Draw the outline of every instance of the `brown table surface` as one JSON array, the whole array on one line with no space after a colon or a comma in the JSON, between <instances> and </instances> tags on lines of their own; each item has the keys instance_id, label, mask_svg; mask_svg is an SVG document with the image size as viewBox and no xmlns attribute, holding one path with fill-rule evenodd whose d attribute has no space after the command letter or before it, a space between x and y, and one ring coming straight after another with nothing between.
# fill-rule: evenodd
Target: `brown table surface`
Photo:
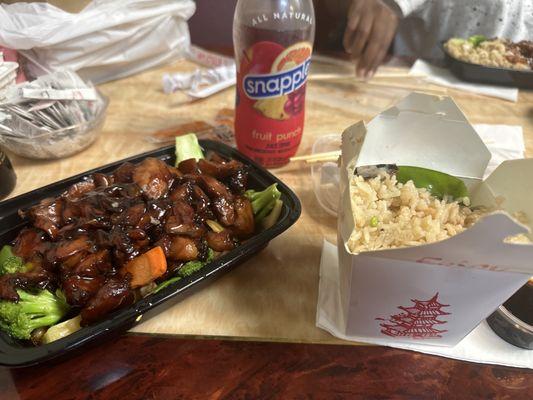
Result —
<instances>
[{"instance_id":1,"label":"brown table surface","mask_svg":"<svg viewBox=\"0 0 533 400\"><path fill-rule=\"evenodd\" d=\"M430 399L433 392L446 397L446 391L454 387L483 394L477 390L496 390L488 371L507 371L510 383L529 373L469 364L412 353L381 348L267 344L159 339L129 336L119 339L116 346L107 343L57 367L13 371L15 385L24 398L42 398L35 394L40 390L47 394L44 398L69 398L69 391L79 383L80 390L93 388L87 381L90 371L100 380L112 382L108 398L116 398L114 393L144 383L147 387L138 389L150 399L150 393L163 393L169 384L169 398L183 388L183 398L193 398L185 390L196 381L197 390L213 390L213 398L226 393L226 382L242 382L236 390L250 390L250 398L277 383L287 391L292 381L335 393L348 396L358 391L370 390L401 394L416 398L418 393ZM302 201L303 211L299 222L256 257L201 291L135 327L133 331L141 333L267 341L328 344L344 342L315 327L315 318L320 254L323 238L335 241L335 219L327 215L316 202L310 182L309 168L302 164L291 165L272 171L292 188ZM83 152L65 159L52 161L36 161L10 155L18 176L18 183L13 195L20 194L71 175L157 147L144 139L148 133L191 119L212 120L219 109L233 106L234 90L227 90L204 101L189 103L183 94L165 95L160 88L163 72L191 71L196 66L183 61L128 78L101 85L101 89L111 100L104 129L97 142ZM308 154L315 139L323 134L340 132L349 125L362 119L367 120L414 90L452 95L472 123L510 124L523 126L528 156L533 155L533 93L521 91L517 104L426 84L418 78L397 76L376 78L367 83L352 79L311 81L308 88L305 134L299 153ZM224 372L213 386L200 384L211 372L198 370L203 363L210 363L210 352L225 355L216 361ZM351 73L351 68L314 63L314 72L331 72ZM379 71L383 74L406 74L406 68L384 67ZM188 371L194 378L183 378L187 385L177 385L174 370L181 376ZM156 347L165 356L159 369ZM321 381L327 373L331 375L330 388ZM466 386L463 374L471 378L473 386ZM390 354L398 356L399 363L390 363ZM425 390L405 387L406 381ZM271 359L277 362L267 369L265 362ZM50 389L61 394L57 397L47 395ZM176 348L176 356L164 350ZM124 364L111 362L126 357ZM293 359L293 364L283 362L285 357ZM508 394L514 396L515 390L508 388ZM531 390L527 384L518 390ZM121 372L121 365L132 373ZM301 353L303 360L296 361ZM276 378L283 371L284 376Z\"/></svg>"},{"instance_id":2,"label":"brown table surface","mask_svg":"<svg viewBox=\"0 0 533 400\"><path fill-rule=\"evenodd\" d=\"M350 346L344 345L267 343L263 342L179 339L174 337L128 334L115 341L109 341L90 348L66 361L38 367L12 370L0 369L0 398L12 400L109 399L147 400L158 399L411 399L531 399L533 395L533 373L528 370L468 363L401 350L374 346Z\"/></svg>"}]
</instances>

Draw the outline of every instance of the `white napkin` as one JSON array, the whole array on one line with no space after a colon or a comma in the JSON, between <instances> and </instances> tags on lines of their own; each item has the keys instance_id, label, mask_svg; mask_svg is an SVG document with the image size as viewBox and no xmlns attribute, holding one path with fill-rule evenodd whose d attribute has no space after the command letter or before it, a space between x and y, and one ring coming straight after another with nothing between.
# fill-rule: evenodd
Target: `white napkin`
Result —
<instances>
[{"instance_id":1,"label":"white napkin","mask_svg":"<svg viewBox=\"0 0 533 400\"><path fill-rule=\"evenodd\" d=\"M484 175L484 179L490 175L499 164L506 160L517 159L524 158L525 146L523 136L523 131L521 126L508 125L474 124L474 128L491 153L492 156Z\"/></svg>"},{"instance_id":2,"label":"white napkin","mask_svg":"<svg viewBox=\"0 0 533 400\"><path fill-rule=\"evenodd\" d=\"M427 75L426 81L439 85L488 96L499 98L510 101L516 102L518 97L518 89L493 85L474 83L468 83L457 78L448 69L437 67L419 59L415 62L410 71L409 74L422 74Z\"/></svg>"},{"instance_id":3,"label":"white napkin","mask_svg":"<svg viewBox=\"0 0 533 400\"><path fill-rule=\"evenodd\" d=\"M525 149L522 126L512 125L474 124L473 126L476 131L491 153L492 156L484 175L485 179L499 164L506 160L523 158ZM335 216L337 211L339 192L339 172L335 163L325 163L323 164L315 164L312 168L312 179L316 197L320 205L330 214ZM320 151L332 151L339 148L339 135L327 135L317 140L320 144Z\"/></svg>"},{"instance_id":4,"label":"white napkin","mask_svg":"<svg viewBox=\"0 0 533 400\"><path fill-rule=\"evenodd\" d=\"M454 347L442 347L414 344L399 343L382 339L373 339L342 335L341 322L341 313L338 268L337 247L329 242L324 241L320 271L319 295L317 309L316 325L332 334L334 336L346 340L364 342L410 350L467 361L533 369L533 351L519 348L507 343L496 335L487 324L483 322Z\"/></svg>"}]
</instances>

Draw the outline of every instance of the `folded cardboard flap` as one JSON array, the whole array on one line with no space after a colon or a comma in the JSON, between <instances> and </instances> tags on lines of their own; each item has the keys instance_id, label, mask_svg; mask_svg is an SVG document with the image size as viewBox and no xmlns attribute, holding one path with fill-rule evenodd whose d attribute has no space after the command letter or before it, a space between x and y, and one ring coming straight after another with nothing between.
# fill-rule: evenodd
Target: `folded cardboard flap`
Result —
<instances>
[{"instance_id":1,"label":"folded cardboard flap","mask_svg":"<svg viewBox=\"0 0 533 400\"><path fill-rule=\"evenodd\" d=\"M475 190L471 194L472 205L482 205L494 209L499 209L504 210L509 214L514 217L522 224L528 227L530 232L526 233L530 240L533 240L533 201L533 159L522 159L505 161Z\"/></svg>"},{"instance_id":2,"label":"folded cardboard flap","mask_svg":"<svg viewBox=\"0 0 533 400\"><path fill-rule=\"evenodd\" d=\"M481 179L491 157L490 152L450 97L440 97L417 93L408 96L397 105L377 116L369 122L363 144L357 155L356 166L384 164L394 163L398 165L413 166L431 169L447 173L455 176ZM347 134L353 134L352 127L347 129Z\"/></svg>"},{"instance_id":3,"label":"folded cardboard flap","mask_svg":"<svg viewBox=\"0 0 533 400\"><path fill-rule=\"evenodd\" d=\"M465 116L449 96L438 96L428 95L423 93L413 92L395 105L380 114L391 116L397 115L401 112L408 111L427 114L429 115L433 114L442 117L446 119L464 122L468 122Z\"/></svg>"}]
</instances>

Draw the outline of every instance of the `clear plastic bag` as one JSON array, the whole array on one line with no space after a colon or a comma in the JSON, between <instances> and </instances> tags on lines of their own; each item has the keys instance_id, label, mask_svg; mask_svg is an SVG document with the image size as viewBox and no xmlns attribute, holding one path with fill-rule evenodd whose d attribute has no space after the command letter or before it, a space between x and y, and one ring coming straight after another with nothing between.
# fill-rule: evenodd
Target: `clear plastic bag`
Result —
<instances>
[{"instance_id":1,"label":"clear plastic bag","mask_svg":"<svg viewBox=\"0 0 533 400\"><path fill-rule=\"evenodd\" d=\"M17 3L9 5L0 5L0 46L18 50L33 63L28 66L31 74L35 76L65 68L77 71L81 77L94 83L99 83L127 76L179 58L183 55L190 45L190 40L187 21L195 12L195 3L191 0L115 0L111 1L93 0L78 14L69 13L47 3Z\"/></svg>"}]
</instances>

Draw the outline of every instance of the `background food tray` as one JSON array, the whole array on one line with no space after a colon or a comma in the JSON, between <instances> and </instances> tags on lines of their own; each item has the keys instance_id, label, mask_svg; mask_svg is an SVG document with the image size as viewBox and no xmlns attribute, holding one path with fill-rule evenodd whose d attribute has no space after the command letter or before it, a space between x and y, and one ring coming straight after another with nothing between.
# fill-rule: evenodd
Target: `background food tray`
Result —
<instances>
[{"instance_id":1,"label":"background food tray","mask_svg":"<svg viewBox=\"0 0 533 400\"><path fill-rule=\"evenodd\" d=\"M294 193L283 183L269 172L234 149L221 143L202 139L200 143L205 151L213 150L224 156L236 159L249 166L249 188L262 190L274 183L278 183L278 188L282 194L283 210L277 223L272 227L254 236L236 248L208 264L198 272L171 285L157 293L141 300L128 307L112 313L104 320L49 344L33 347L29 347L0 331L0 365L12 367L34 365L66 354L85 345L115 333L127 330L140 320L140 316L151 310L145 317L154 315L166 308L161 304L167 302L166 307L189 295L218 276L246 260L265 247L275 237L279 235L296 222L301 212L300 202ZM0 203L0 246L7 244L14 239L25 223L18 215L18 209L30 207L45 198L57 196L71 185L96 172L109 173L126 161L137 163L148 157L157 157L172 165L175 161L175 146L169 146L116 162L63 180Z\"/></svg>"},{"instance_id":2,"label":"background food tray","mask_svg":"<svg viewBox=\"0 0 533 400\"><path fill-rule=\"evenodd\" d=\"M491 67L465 62L452 57L442 46L442 49L445 55L445 60L448 67L455 76L465 81L515 87L526 89L533 89L533 70L516 70L503 68Z\"/></svg>"}]
</instances>

